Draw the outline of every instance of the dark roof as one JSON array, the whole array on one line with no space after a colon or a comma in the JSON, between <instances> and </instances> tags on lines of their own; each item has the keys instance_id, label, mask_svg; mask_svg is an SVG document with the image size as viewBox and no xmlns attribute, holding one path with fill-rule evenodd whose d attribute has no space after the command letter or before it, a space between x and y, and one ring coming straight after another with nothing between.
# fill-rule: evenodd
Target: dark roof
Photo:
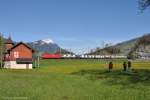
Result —
<instances>
[{"instance_id":1,"label":"dark roof","mask_svg":"<svg viewBox=\"0 0 150 100\"><path fill-rule=\"evenodd\" d=\"M32 64L33 61L32 58L17 58L16 61L18 64Z\"/></svg>"},{"instance_id":2,"label":"dark roof","mask_svg":"<svg viewBox=\"0 0 150 100\"><path fill-rule=\"evenodd\" d=\"M8 39L7 38L5 43L8 44L14 44L11 38L10 36Z\"/></svg>"},{"instance_id":3,"label":"dark roof","mask_svg":"<svg viewBox=\"0 0 150 100\"><path fill-rule=\"evenodd\" d=\"M31 47L26 44L22 42L20 42L14 46L7 51L10 51L18 46L22 44L31 50L32 50L33 53L34 51Z\"/></svg>"}]
</instances>

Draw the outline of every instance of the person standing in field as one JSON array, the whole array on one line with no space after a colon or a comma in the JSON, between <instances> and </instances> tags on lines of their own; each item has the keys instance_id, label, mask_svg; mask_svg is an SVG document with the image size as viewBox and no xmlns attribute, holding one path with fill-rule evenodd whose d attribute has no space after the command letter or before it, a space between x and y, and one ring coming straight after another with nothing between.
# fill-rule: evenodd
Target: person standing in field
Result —
<instances>
[{"instance_id":1,"label":"person standing in field","mask_svg":"<svg viewBox=\"0 0 150 100\"><path fill-rule=\"evenodd\" d=\"M126 71L127 69L127 63L125 61L123 64L123 71Z\"/></svg>"},{"instance_id":2,"label":"person standing in field","mask_svg":"<svg viewBox=\"0 0 150 100\"><path fill-rule=\"evenodd\" d=\"M109 62L109 66L108 66L109 68L109 72L112 72L113 67L113 63L111 62Z\"/></svg>"},{"instance_id":3,"label":"person standing in field","mask_svg":"<svg viewBox=\"0 0 150 100\"><path fill-rule=\"evenodd\" d=\"M131 72L131 68L132 66L131 61L128 61L128 71Z\"/></svg>"}]
</instances>

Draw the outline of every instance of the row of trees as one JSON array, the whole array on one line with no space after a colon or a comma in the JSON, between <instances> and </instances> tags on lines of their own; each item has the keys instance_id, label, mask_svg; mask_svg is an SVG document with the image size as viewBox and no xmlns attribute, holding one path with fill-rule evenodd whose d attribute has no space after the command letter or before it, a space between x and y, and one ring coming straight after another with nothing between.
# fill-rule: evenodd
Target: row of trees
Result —
<instances>
[{"instance_id":1,"label":"row of trees","mask_svg":"<svg viewBox=\"0 0 150 100\"><path fill-rule=\"evenodd\" d=\"M107 46L106 46L102 48L97 47L96 49L92 50L91 50L89 54L91 54L95 55L93 54L97 55L101 54L103 55L107 55L111 54L109 55L118 54L121 52L120 48L119 48L115 46L109 45Z\"/></svg>"},{"instance_id":2,"label":"row of trees","mask_svg":"<svg viewBox=\"0 0 150 100\"><path fill-rule=\"evenodd\" d=\"M0 68L4 67L3 66L4 61L3 63L3 61L5 52L5 45L4 44L5 40L2 33L0 33Z\"/></svg>"}]
</instances>

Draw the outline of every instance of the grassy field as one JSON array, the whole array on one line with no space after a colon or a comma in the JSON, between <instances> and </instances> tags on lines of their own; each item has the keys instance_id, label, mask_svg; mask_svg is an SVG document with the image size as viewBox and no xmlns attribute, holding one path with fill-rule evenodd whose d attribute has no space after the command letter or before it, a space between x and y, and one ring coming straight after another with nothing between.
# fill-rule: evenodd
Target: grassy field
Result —
<instances>
[{"instance_id":1,"label":"grassy field","mask_svg":"<svg viewBox=\"0 0 150 100\"><path fill-rule=\"evenodd\" d=\"M114 71L110 73L107 70L108 63L110 60L87 60L63 59L61 60L42 60L40 63L40 68L36 68L31 70L20 70L0 69L0 100L150 100L150 62L146 61L133 61L133 73L125 73L121 72L122 68L122 64L124 60L112 60L114 64Z\"/></svg>"}]
</instances>

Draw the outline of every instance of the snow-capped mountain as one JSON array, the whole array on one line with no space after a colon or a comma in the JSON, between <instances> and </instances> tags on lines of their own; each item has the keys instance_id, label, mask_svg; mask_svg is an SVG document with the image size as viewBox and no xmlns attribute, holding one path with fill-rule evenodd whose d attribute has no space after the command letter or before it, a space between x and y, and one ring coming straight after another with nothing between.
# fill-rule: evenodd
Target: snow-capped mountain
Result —
<instances>
[{"instance_id":1,"label":"snow-capped mountain","mask_svg":"<svg viewBox=\"0 0 150 100\"><path fill-rule=\"evenodd\" d=\"M55 44L55 42L51 39L50 38L46 39L40 40L33 42L32 43L40 45L47 44Z\"/></svg>"},{"instance_id":2,"label":"snow-capped mountain","mask_svg":"<svg viewBox=\"0 0 150 100\"><path fill-rule=\"evenodd\" d=\"M41 40L45 43L50 44L50 43L54 44L54 41L52 39L48 38L48 39Z\"/></svg>"},{"instance_id":3,"label":"snow-capped mountain","mask_svg":"<svg viewBox=\"0 0 150 100\"><path fill-rule=\"evenodd\" d=\"M39 40L37 41L28 43L31 47L39 51L39 52L43 52L54 53L58 52L60 49L60 48L52 39L48 38L48 39Z\"/></svg>"}]
</instances>

